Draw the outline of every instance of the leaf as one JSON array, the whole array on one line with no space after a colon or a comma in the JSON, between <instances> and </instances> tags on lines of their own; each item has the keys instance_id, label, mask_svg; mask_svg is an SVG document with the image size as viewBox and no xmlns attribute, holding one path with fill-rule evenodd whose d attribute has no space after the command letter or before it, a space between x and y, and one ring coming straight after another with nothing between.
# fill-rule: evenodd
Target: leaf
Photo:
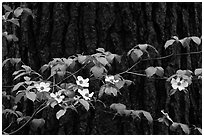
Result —
<instances>
[{"instance_id":1,"label":"leaf","mask_svg":"<svg viewBox=\"0 0 204 137\"><path fill-rule=\"evenodd\" d=\"M18 88L24 84L24 82L20 82L18 83L13 87L12 92L18 90L16 89L20 89Z\"/></svg>"},{"instance_id":2,"label":"leaf","mask_svg":"<svg viewBox=\"0 0 204 137\"><path fill-rule=\"evenodd\" d=\"M11 62L12 65L19 64L17 63L21 62L21 58L11 58L10 62Z\"/></svg>"},{"instance_id":3,"label":"leaf","mask_svg":"<svg viewBox=\"0 0 204 137\"><path fill-rule=\"evenodd\" d=\"M109 63L105 57L98 57L96 58L97 60L98 61L105 66L108 64L109 64Z\"/></svg>"},{"instance_id":4,"label":"leaf","mask_svg":"<svg viewBox=\"0 0 204 137\"><path fill-rule=\"evenodd\" d=\"M132 110L132 114L131 114L133 119L138 118L140 118L139 114L140 112Z\"/></svg>"},{"instance_id":5,"label":"leaf","mask_svg":"<svg viewBox=\"0 0 204 137\"><path fill-rule=\"evenodd\" d=\"M80 55L78 55L77 60L78 58L78 62L81 64L84 64L87 58L87 56Z\"/></svg>"},{"instance_id":6,"label":"leaf","mask_svg":"<svg viewBox=\"0 0 204 137\"><path fill-rule=\"evenodd\" d=\"M27 75L27 73L25 72L23 72L21 73L16 76L15 77L13 80L17 80L16 79L25 75Z\"/></svg>"},{"instance_id":7,"label":"leaf","mask_svg":"<svg viewBox=\"0 0 204 137\"><path fill-rule=\"evenodd\" d=\"M101 98L105 91L106 85L102 85L99 91L99 96L98 94L99 98Z\"/></svg>"},{"instance_id":8,"label":"leaf","mask_svg":"<svg viewBox=\"0 0 204 137\"><path fill-rule=\"evenodd\" d=\"M49 67L49 65L48 64L44 64L40 69L41 73L42 73L48 69Z\"/></svg>"},{"instance_id":9,"label":"leaf","mask_svg":"<svg viewBox=\"0 0 204 137\"><path fill-rule=\"evenodd\" d=\"M105 49L103 48L97 48L96 51L103 53L105 52Z\"/></svg>"},{"instance_id":10,"label":"leaf","mask_svg":"<svg viewBox=\"0 0 204 137\"><path fill-rule=\"evenodd\" d=\"M16 36L17 35L12 34L11 37L12 35L12 40L15 42L19 40Z\"/></svg>"},{"instance_id":11,"label":"leaf","mask_svg":"<svg viewBox=\"0 0 204 137\"><path fill-rule=\"evenodd\" d=\"M164 69L161 67L156 67L157 70L156 70L155 74L161 77L164 75Z\"/></svg>"},{"instance_id":12,"label":"leaf","mask_svg":"<svg viewBox=\"0 0 204 137\"><path fill-rule=\"evenodd\" d=\"M123 112L126 116L130 116L132 112L132 110L125 110L127 109L123 110Z\"/></svg>"},{"instance_id":13,"label":"leaf","mask_svg":"<svg viewBox=\"0 0 204 137\"><path fill-rule=\"evenodd\" d=\"M111 95L114 94L112 95L117 96L117 92L118 92L120 91L116 88L111 86L107 86L104 91L107 95Z\"/></svg>"},{"instance_id":14,"label":"leaf","mask_svg":"<svg viewBox=\"0 0 204 137\"><path fill-rule=\"evenodd\" d=\"M13 18L9 20L6 20L20 27L20 25L18 19Z\"/></svg>"},{"instance_id":15,"label":"leaf","mask_svg":"<svg viewBox=\"0 0 204 137\"><path fill-rule=\"evenodd\" d=\"M189 47L190 42L190 38L186 37L186 38L179 40L181 42L182 46L186 48L187 47Z\"/></svg>"},{"instance_id":16,"label":"leaf","mask_svg":"<svg viewBox=\"0 0 204 137\"><path fill-rule=\"evenodd\" d=\"M199 37L193 36L189 38L191 38L197 45L200 45L201 41L201 39Z\"/></svg>"},{"instance_id":17,"label":"leaf","mask_svg":"<svg viewBox=\"0 0 204 137\"><path fill-rule=\"evenodd\" d=\"M143 52L142 51L138 49L134 49L131 53L132 54L130 54L133 61L136 62L137 62L137 61L143 54Z\"/></svg>"},{"instance_id":18,"label":"leaf","mask_svg":"<svg viewBox=\"0 0 204 137\"><path fill-rule=\"evenodd\" d=\"M165 50L167 48L175 42L175 40L171 40L173 39L166 41L165 45L164 46Z\"/></svg>"},{"instance_id":19,"label":"leaf","mask_svg":"<svg viewBox=\"0 0 204 137\"><path fill-rule=\"evenodd\" d=\"M173 36L171 37L177 41L180 39L176 36Z\"/></svg>"},{"instance_id":20,"label":"leaf","mask_svg":"<svg viewBox=\"0 0 204 137\"><path fill-rule=\"evenodd\" d=\"M173 122L173 123L170 127L171 132L172 131L176 131L177 127L178 129L179 123L175 122Z\"/></svg>"},{"instance_id":21,"label":"leaf","mask_svg":"<svg viewBox=\"0 0 204 137\"><path fill-rule=\"evenodd\" d=\"M121 58L123 58L119 55L115 54L115 60L119 63L121 63Z\"/></svg>"},{"instance_id":22,"label":"leaf","mask_svg":"<svg viewBox=\"0 0 204 137\"><path fill-rule=\"evenodd\" d=\"M31 15L32 15L33 19L34 17L34 16L31 10L32 9L27 8L23 8L23 11L28 14Z\"/></svg>"},{"instance_id":23,"label":"leaf","mask_svg":"<svg viewBox=\"0 0 204 137\"><path fill-rule=\"evenodd\" d=\"M124 110L126 110L126 106L124 104L118 103L114 103L110 105L110 109L112 109L116 111L117 111L117 113L121 115L124 114Z\"/></svg>"},{"instance_id":24,"label":"leaf","mask_svg":"<svg viewBox=\"0 0 204 137\"><path fill-rule=\"evenodd\" d=\"M125 82L126 85L129 86L134 83L132 82L134 81L128 80L126 79Z\"/></svg>"},{"instance_id":25,"label":"leaf","mask_svg":"<svg viewBox=\"0 0 204 137\"><path fill-rule=\"evenodd\" d=\"M17 104L25 94L25 92L20 92L22 93L17 94L15 98L15 103Z\"/></svg>"},{"instance_id":26,"label":"leaf","mask_svg":"<svg viewBox=\"0 0 204 137\"><path fill-rule=\"evenodd\" d=\"M195 69L194 74L197 76L202 74L202 68L197 68L199 69Z\"/></svg>"},{"instance_id":27,"label":"leaf","mask_svg":"<svg viewBox=\"0 0 204 137\"><path fill-rule=\"evenodd\" d=\"M7 5L3 5L4 9L7 11L12 11L11 7Z\"/></svg>"},{"instance_id":28,"label":"leaf","mask_svg":"<svg viewBox=\"0 0 204 137\"><path fill-rule=\"evenodd\" d=\"M146 50L148 46L148 44L138 44L138 46L141 50L146 51Z\"/></svg>"},{"instance_id":29,"label":"leaf","mask_svg":"<svg viewBox=\"0 0 204 137\"><path fill-rule=\"evenodd\" d=\"M56 114L56 118L58 119L63 116L66 112L66 109L63 109L59 110Z\"/></svg>"},{"instance_id":30,"label":"leaf","mask_svg":"<svg viewBox=\"0 0 204 137\"><path fill-rule=\"evenodd\" d=\"M84 107L88 112L89 109L89 104L86 100L82 99L79 99L79 101Z\"/></svg>"},{"instance_id":31,"label":"leaf","mask_svg":"<svg viewBox=\"0 0 204 137\"><path fill-rule=\"evenodd\" d=\"M4 66L9 60L10 62L10 58L7 59L2 62L2 66Z\"/></svg>"},{"instance_id":32,"label":"leaf","mask_svg":"<svg viewBox=\"0 0 204 137\"><path fill-rule=\"evenodd\" d=\"M7 20L11 12L9 11L10 12L6 12L5 15L5 19Z\"/></svg>"},{"instance_id":33,"label":"leaf","mask_svg":"<svg viewBox=\"0 0 204 137\"><path fill-rule=\"evenodd\" d=\"M149 67L145 70L147 77L151 77L152 76L156 73L157 69L158 68L151 67Z\"/></svg>"},{"instance_id":34,"label":"leaf","mask_svg":"<svg viewBox=\"0 0 204 137\"><path fill-rule=\"evenodd\" d=\"M202 129L200 128L196 128L200 133L201 135L202 133Z\"/></svg>"},{"instance_id":35,"label":"leaf","mask_svg":"<svg viewBox=\"0 0 204 137\"><path fill-rule=\"evenodd\" d=\"M45 120L42 118L38 119L33 119L30 123L30 129L34 132L36 132L38 128L42 128L45 123Z\"/></svg>"},{"instance_id":36,"label":"leaf","mask_svg":"<svg viewBox=\"0 0 204 137\"><path fill-rule=\"evenodd\" d=\"M25 65L20 66L26 70L26 72L30 72L32 70L29 66Z\"/></svg>"},{"instance_id":37,"label":"leaf","mask_svg":"<svg viewBox=\"0 0 204 137\"><path fill-rule=\"evenodd\" d=\"M36 94L33 92L26 92L26 97L34 102L36 99Z\"/></svg>"},{"instance_id":38,"label":"leaf","mask_svg":"<svg viewBox=\"0 0 204 137\"><path fill-rule=\"evenodd\" d=\"M182 129L184 133L189 135L190 133L190 131L188 125L180 123L179 124Z\"/></svg>"},{"instance_id":39,"label":"leaf","mask_svg":"<svg viewBox=\"0 0 204 137\"><path fill-rule=\"evenodd\" d=\"M14 10L14 14L17 18L18 17L22 14L23 10L21 7L19 7Z\"/></svg>"},{"instance_id":40,"label":"leaf","mask_svg":"<svg viewBox=\"0 0 204 137\"><path fill-rule=\"evenodd\" d=\"M96 66L93 66L90 70L90 72L92 72L95 78L102 78L105 70L106 70L103 66L99 66L101 67L94 65Z\"/></svg>"},{"instance_id":41,"label":"leaf","mask_svg":"<svg viewBox=\"0 0 204 137\"><path fill-rule=\"evenodd\" d=\"M112 63L114 58L115 58L116 54L114 54L110 53L110 54L106 56L107 61L110 63Z\"/></svg>"},{"instance_id":42,"label":"leaf","mask_svg":"<svg viewBox=\"0 0 204 137\"><path fill-rule=\"evenodd\" d=\"M50 103L50 105L53 109L58 103L57 101L53 99Z\"/></svg>"},{"instance_id":43,"label":"leaf","mask_svg":"<svg viewBox=\"0 0 204 137\"><path fill-rule=\"evenodd\" d=\"M178 90L176 89L171 89L169 93L170 96L174 94L176 94L174 93Z\"/></svg>"},{"instance_id":44,"label":"leaf","mask_svg":"<svg viewBox=\"0 0 204 137\"><path fill-rule=\"evenodd\" d=\"M124 86L125 82L124 80L119 80L119 81L115 83L115 86L119 89L120 89Z\"/></svg>"},{"instance_id":45,"label":"leaf","mask_svg":"<svg viewBox=\"0 0 204 137\"><path fill-rule=\"evenodd\" d=\"M146 111L140 110L138 111L141 112L144 116L149 122L150 123L154 122L153 121L153 119L150 113Z\"/></svg>"}]
</instances>

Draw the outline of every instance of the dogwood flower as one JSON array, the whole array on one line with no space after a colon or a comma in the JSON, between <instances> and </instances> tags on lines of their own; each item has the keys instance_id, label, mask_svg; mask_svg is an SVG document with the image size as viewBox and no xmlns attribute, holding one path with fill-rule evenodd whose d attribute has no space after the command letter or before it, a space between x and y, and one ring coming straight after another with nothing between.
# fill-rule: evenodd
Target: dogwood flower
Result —
<instances>
[{"instance_id":1,"label":"dogwood flower","mask_svg":"<svg viewBox=\"0 0 204 137\"><path fill-rule=\"evenodd\" d=\"M109 82L114 84L118 82L120 80L115 80L114 76L106 76L105 79L106 82Z\"/></svg>"},{"instance_id":2,"label":"dogwood flower","mask_svg":"<svg viewBox=\"0 0 204 137\"><path fill-rule=\"evenodd\" d=\"M51 97L55 99L58 103L62 102L62 100L66 97L63 95L61 95L61 92L56 92L55 94L53 93L50 94Z\"/></svg>"},{"instance_id":3,"label":"dogwood flower","mask_svg":"<svg viewBox=\"0 0 204 137\"><path fill-rule=\"evenodd\" d=\"M93 96L94 92L93 92L89 94L89 90L87 89L82 89L84 90L78 89L78 91L82 96L85 100L91 100L89 99Z\"/></svg>"},{"instance_id":4,"label":"dogwood flower","mask_svg":"<svg viewBox=\"0 0 204 137\"><path fill-rule=\"evenodd\" d=\"M39 92L43 92L43 91L47 92L52 88L48 87L50 86L50 83L41 82L40 84L35 84L34 87L35 85L35 89L36 87Z\"/></svg>"},{"instance_id":5,"label":"dogwood flower","mask_svg":"<svg viewBox=\"0 0 204 137\"><path fill-rule=\"evenodd\" d=\"M179 91L181 91L185 89L187 86L188 88L188 82L187 81L182 79L181 81L179 76L178 78L177 76L177 79L172 78L171 83L173 85L171 85L173 89L179 89Z\"/></svg>"},{"instance_id":6,"label":"dogwood flower","mask_svg":"<svg viewBox=\"0 0 204 137\"><path fill-rule=\"evenodd\" d=\"M89 87L89 83L87 82L89 82L89 78L83 79L83 77L82 76L78 76L77 79L76 84L77 82L77 85L84 87Z\"/></svg>"}]
</instances>

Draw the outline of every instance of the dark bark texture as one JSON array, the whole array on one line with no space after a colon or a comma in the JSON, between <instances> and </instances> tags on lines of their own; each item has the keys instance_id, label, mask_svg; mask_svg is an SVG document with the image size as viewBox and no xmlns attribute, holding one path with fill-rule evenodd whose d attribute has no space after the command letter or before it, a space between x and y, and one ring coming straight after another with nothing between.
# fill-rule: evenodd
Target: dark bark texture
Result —
<instances>
[{"instance_id":1,"label":"dark bark texture","mask_svg":"<svg viewBox=\"0 0 204 137\"><path fill-rule=\"evenodd\" d=\"M168 55L172 53L180 54L181 53L200 51L201 47L192 42L190 44L190 49L187 50L178 44L171 47L166 50L164 48L165 42L173 36L178 36L180 39L189 36L196 36L200 37L202 32L202 3L136 3L95 3L91 2L87 3L6 3L14 7L25 6L31 9L35 16L35 18L24 13L20 18L20 27L16 27L9 33L15 33L20 40L15 43L9 43L3 40L2 51L2 59L20 57L24 63L30 66L35 70L39 70L41 66L56 57L67 57L78 53L93 54L97 48L101 47L110 52L125 56L129 50L137 44L142 44L147 43L158 49L159 55L150 48L147 49L150 53L151 58ZM171 132L166 125L157 122L156 119L160 117L162 108L167 112L174 121L189 125L202 126L202 96L199 81L195 81L188 89L189 91L186 95L182 92L177 92L170 99L167 95L169 85L165 86L165 80L161 79L147 78L128 74L123 76L128 79L133 80L135 84L126 89L121 90L122 95L116 98L115 97L105 96L101 99L107 106L113 103L120 102L125 104L128 109L143 110L150 112L155 121L151 126L144 118L140 122L124 117L115 117L113 120L114 114L108 113L99 102L95 104L98 109L76 113L71 111L66 114L67 119L59 121L55 118L55 113L48 109L45 110L42 115L46 119L45 128L41 133L44 134L136 134L184 134L181 132ZM201 54L175 56L161 60L149 60L143 61L136 66L132 71L139 71L144 70L150 66L162 66L165 71L165 76L169 77L175 73L177 69L189 69L193 71L197 68L202 68L202 58ZM12 85L12 73L15 69L8 65L3 68L3 85ZM118 73L124 71L133 65L132 61L126 57L124 57L122 65L117 65L113 66L113 72ZM98 90L97 85L96 83L92 90Z\"/></svg>"}]
</instances>

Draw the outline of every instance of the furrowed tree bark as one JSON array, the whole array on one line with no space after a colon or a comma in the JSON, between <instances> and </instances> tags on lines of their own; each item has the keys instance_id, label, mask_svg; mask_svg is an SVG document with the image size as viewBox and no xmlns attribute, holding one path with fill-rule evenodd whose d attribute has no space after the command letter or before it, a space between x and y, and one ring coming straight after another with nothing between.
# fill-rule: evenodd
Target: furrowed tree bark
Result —
<instances>
[{"instance_id":1,"label":"furrowed tree bark","mask_svg":"<svg viewBox=\"0 0 204 137\"><path fill-rule=\"evenodd\" d=\"M185 37L194 36L202 37L202 3L196 2L188 3L174 3L170 2L166 3L161 2L147 3L141 3L137 2L131 3L126 2L122 3L113 3L109 2L97 3L92 2L82 3L50 3L42 3L6 3L15 8L21 6L30 8L35 16L35 18L26 14L22 14L20 18L20 27L9 28L9 33L13 33L19 38L19 42L7 42L3 37L2 46L2 59L19 57L27 65L31 66L32 69L38 71L40 67L55 58L66 57L80 53L89 54L93 54L97 48L101 47L110 52L122 55L122 64L114 63L111 74L118 73L126 70L134 64L132 60L126 56L128 51L137 44L150 44L158 50L159 54L155 53L151 48L146 49L150 52L150 58L165 56L173 53L177 54L201 51L203 47L196 45L192 40L190 43L190 48L186 49L179 44L175 43L165 51L164 46L165 42L173 36L178 36L180 40ZM105 102L108 108L111 103L115 103L120 102L125 104L128 109L143 110L150 112L154 120L158 119L161 115L161 110L163 109L168 112L173 121L191 125L202 126L202 97L201 80L192 80L195 82L188 89L189 93L177 92L169 98L168 93L171 88L163 79L157 79L128 74L122 75L127 79L133 80L135 84L126 89L121 90L122 95L117 98L108 96L103 97L101 100ZM73 114L66 124L73 123L68 126L61 126L55 117L55 113L48 109L44 116L50 122L46 123L47 129L42 132L45 134L183 134L182 132L176 133L170 131L166 125L154 121L154 125L146 125L146 121L139 122L124 118L120 121L113 119L114 114L107 113L108 109L96 104L97 108L94 111L93 118L86 120L87 116L78 115ZM202 64L202 54L174 56L165 59L159 60L142 61L131 70L142 72L149 66L163 66L166 78L172 75L179 69L189 69L193 71L197 68L201 68ZM3 74L3 85L13 85L12 74L16 67L8 63L2 68ZM95 91L100 90L95 86L101 84L96 82L96 84L89 86ZM92 127L84 127L90 122ZM145 53L142 59L148 59ZM59 128L65 128L65 132ZM53 127L57 124L57 128Z\"/></svg>"}]
</instances>

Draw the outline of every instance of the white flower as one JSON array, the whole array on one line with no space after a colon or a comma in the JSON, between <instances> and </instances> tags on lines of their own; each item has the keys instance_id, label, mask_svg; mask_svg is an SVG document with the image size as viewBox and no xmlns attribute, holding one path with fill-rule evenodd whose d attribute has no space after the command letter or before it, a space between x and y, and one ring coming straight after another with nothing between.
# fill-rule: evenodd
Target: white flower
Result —
<instances>
[{"instance_id":1,"label":"white flower","mask_svg":"<svg viewBox=\"0 0 204 137\"><path fill-rule=\"evenodd\" d=\"M40 84L36 84L34 85L37 89L39 92L43 92L44 91L48 92L51 88L49 87L50 85L50 83L41 82Z\"/></svg>"},{"instance_id":2,"label":"white flower","mask_svg":"<svg viewBox=\"0 0 204 137\"><path fill-rule=\"evenodd\" d=\"M180 80L180 77L177 77L177 79L172 78L171 82L173 89L179 89L179 91L181 91L185 89L187 86L188 88L188 82L185 80Z\"/></svg>"},{"instance_id":3,"label":"white flower","mask_svg":"<svg viewBox=\"0 0 204 137\"><path fill-rule=\"evenodd\" d=\"M55 94L53 93L50 94L51 97L55 99L58 103L62 102L62 100L66 97L63 95L61 95L61 92L56 92Z\"/></svg>"},{"instance_id":4,"label":"white flower","mask_svg":"<svg viewBox=\"0 0 204 137\"><path fill-rule=\"evenodd\" d=\"M118 82L120 80L115 80L114 76L106 76L105 79L106 82L109 82L114 84Z\"/></svg>"},{"instance_id":5,"label":"white flower","mask_svg":"<svg viewBox=\"0 0 204 137\"><path fill-rule=\"evenodd\" d=\"M78 89L78 91L82 96L85 100L91 100L89 99L93 96L94 92L93 91L90 95L89 93L89 90L87 89L82 89L84 90Z\"/></svg>"},{"instance_id":6,"label":"white flower","mask_svg":"<svg viewBox=\"0 0 204 137\"><path fill-rule=\"evenodd\" d=\"M78 76L77 79L76 84L77 82L77 85L84 87L89 87L89 83L87 82L89 82L89 78L83 79L83 77L82 76Z\"/></svg>"}]
</instances>

